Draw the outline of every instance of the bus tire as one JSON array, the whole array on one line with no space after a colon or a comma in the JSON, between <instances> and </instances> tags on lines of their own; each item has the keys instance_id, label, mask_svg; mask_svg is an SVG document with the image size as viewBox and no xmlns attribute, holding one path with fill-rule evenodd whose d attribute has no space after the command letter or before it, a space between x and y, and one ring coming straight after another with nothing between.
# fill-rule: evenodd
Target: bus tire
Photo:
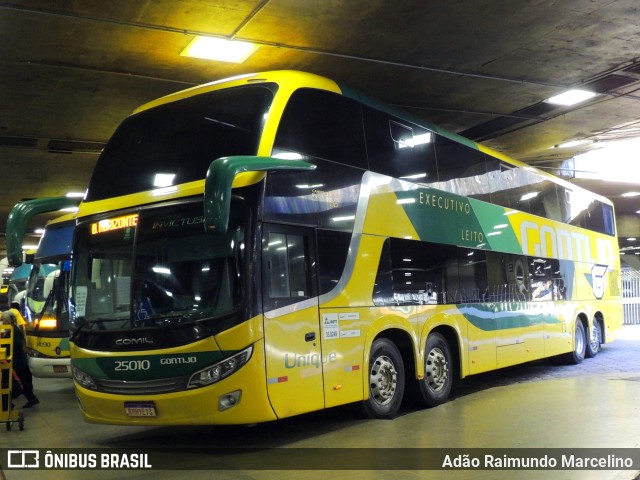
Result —
<instances>
[{"instance_id":1,"label":"bus tire","mask_svg":"<svg viewBox=\"0 0 640 480\"><path fill-rule=\"evenodd\" d=\"M428 335L425 347L424 363L425 371L423 379L419 381L419 385L423 400L426 406L433 407L446 402L452 389L453 381L453 364L451 352L449 345L445 338L440 333L432 333Z\"/></svg>"},{"instance_id":2,"label":"bus tire","mask_svg":"<svg viewBox=\"0 0 640 480\"><path fill-rule=\"evenodd\" d=\"M563 357L566 364L574 365L579 364L584 360L588 341L587 340L586 330L583 323L580 319L576 319L574 333L574 346L573 351L567 354Z\"/></svg>"},{"instance_id":3,"label":"bus tire","mask_svg":"<svg viewBox=\"0 0 640 480\"><path fill-rule=\"evenodd\" d=\"M401 354L393 342L385 338L379 338L372 343L368 374L369 398L363 402L364 414L370 418L383 419L393 419L397 414L401 405L404 393L405 381L404 366Z\"/></svg>"},{"instance_id":4,"label":"bus tire","mask_svg":"<svg viewBox=\"0 0 640 480\"><path fill-rule=\"evenodd\" d=\"M585 354L586 358L593 358L598 354L602 340L602 336L601 327L599 322L597 318L594 318L588 341L586 343L586 349Z\"/></svg>"}]
</instances>

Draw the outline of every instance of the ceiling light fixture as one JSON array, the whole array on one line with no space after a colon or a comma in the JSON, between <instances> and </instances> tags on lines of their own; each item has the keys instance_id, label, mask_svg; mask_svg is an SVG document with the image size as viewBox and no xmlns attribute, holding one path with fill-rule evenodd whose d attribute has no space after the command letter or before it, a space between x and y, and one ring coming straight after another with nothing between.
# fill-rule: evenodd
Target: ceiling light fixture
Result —
<instances>
[{"instance_id":1,"label":"ceiling light fixture","mask_svg":"<svg viewBox=\"0 0 640 480\"><path fill-rule=\"evenodd\" d=\"M640 192L632 191L631 192L627 192L622 194L621 196L624 197L628 198L629 197L633 197L640 196Z\"/></svg>"},{"instance_id":2,"label":"ceiling light fixture","mask_svg":"<svg viewBox=\"0 0 640 480\"><path fill-rule=\"evenodd\" d=\"M590 140L574 140L576 141L571 141L560 144L555 147L557 148L569 148L573 147L592 143L592 141Z\"/></svg>"},{"instance_id":3,"label":"ceiling light fixture","mask_svg":"<svg viewBox=\"0 0 640 480\"><path fill-rule=\"evenodd\" d=\"M252 54L257 50L258 45L248 42L212 37L196 36L185 48L179 55L203 59L241 64Z\"/></svg>"},{"instance_id":4,"label":"ceiling light fixture","mask_svg":"<svg viewBox=\"0 0 640 480\"><path fill-rule=\"evenodd\" d=\"M549 98L543 101L548 103L565 106L571 106L595 97L596 93L584 90L576 89L572 89L563 93Z\"/></svg>"},{"instance_id":5,"label":"ceiling light fixture","mask_svg":"<svg viewBox=\"0 0 640 480\"><path fill-rule=\"evenodd\" d=\"M170 173L156 173L154 177L153 184L154 187L168 187L173 185L176 174Z\"/></svg>"}]
</instances>

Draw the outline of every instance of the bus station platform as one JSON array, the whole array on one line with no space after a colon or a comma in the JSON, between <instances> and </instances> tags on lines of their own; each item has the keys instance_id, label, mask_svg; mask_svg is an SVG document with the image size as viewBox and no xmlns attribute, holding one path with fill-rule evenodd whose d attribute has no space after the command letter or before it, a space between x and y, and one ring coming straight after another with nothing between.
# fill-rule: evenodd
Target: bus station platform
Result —
<instances>
[{"instance_id":1,"label":"bus station platform","mask_svg":"<svg viewBox=\"0 0 640 480\"><path fill-rule=\"evenodd\" d=\"M36 392L42 403L25 411L25 430L0 431L0 449L85 452L140 451L161 449L179 460L173 467L165 469L91 470L78 468L64 470L7 468L7 458L0 458L5 479L99 479L103 478L150 479L206 478L217 479L289 479L412 480L437 478L450 479L601 479L628 480L640 478L640 469L489 469L422 469L412 464L405 468L398 459L450 449L452 455L479 455L486 449L495 449L515 455L522 449L548 449L552 454L579 455L587 449L605 449L607 454L622 456L631 452L637 461L640 451L640 325L624 326L620 339L604 346L598 355L576 366L557 366L545 361L510 368L468 378L457 387L448 403L431 409L417 409L407 406L395 420L368 420L354 416L352 408L338 408L255 426L128 427L86 424L81 417L70 379L34 379ZM244 466L236 450L248 448L283 459L280 467L250 461ZM359 468L364 458L370 458L374 468ZM310 464L301 467L299 459L306 455ZM224 459L224 449L232 449L229 457ZM24 402L24 398L17 398L19 408Z\"/></svg>"}]
</instances>

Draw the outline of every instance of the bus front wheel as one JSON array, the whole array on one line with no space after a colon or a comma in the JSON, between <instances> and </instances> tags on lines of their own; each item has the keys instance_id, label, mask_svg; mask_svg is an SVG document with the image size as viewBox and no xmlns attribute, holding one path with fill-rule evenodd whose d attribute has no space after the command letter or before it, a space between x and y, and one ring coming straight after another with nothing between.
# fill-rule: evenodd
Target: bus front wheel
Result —
<instances>
[{"instance_id":1,"label":"bus front wheel","mask_svg":"<svg viewBox=\"0 0 640 480\"><path fill-rule=\"evenodd\" d=\"M396 416L400 408L404 393L405 382L404 367L401 354L393 342L384 338L379 338L372 343L368 376L369 388L369 399L365 400L363 406L366 415L371 418L390 419Z\"/></svg>"},{"instance_id":2,"label":"bus front wheel","mask_svg":"<svg viewBox=\"0 0 640 480\"><path fill-rule=\"evenodd\" d=\"M449 345L445 338L440 333L431 333L427 338L425 349L425 370L424 377L419 383L421 393L425 404L429 407L433 407L446 402L450 394L453 383L453 368L452 357Z\"/></svg>"}]
</instances>

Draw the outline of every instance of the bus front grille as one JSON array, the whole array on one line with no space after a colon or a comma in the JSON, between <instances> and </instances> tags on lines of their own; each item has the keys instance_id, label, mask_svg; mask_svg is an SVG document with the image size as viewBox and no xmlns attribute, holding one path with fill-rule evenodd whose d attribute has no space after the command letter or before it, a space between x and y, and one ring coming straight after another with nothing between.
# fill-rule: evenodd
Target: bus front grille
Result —
<instances>
[{"instance_id":1,"label":"bus front grille","mask_svg":"<svg viewBox=\"0 0 640 480\"><path fill-rule=\"evenodd\" d=\"M175 377L171 378L143 381L127 381L105 380L95 380L98 391L105 393L127 395L147 395L167 393L186 390L188 378Z\"/></svg>"}]
</instances>

